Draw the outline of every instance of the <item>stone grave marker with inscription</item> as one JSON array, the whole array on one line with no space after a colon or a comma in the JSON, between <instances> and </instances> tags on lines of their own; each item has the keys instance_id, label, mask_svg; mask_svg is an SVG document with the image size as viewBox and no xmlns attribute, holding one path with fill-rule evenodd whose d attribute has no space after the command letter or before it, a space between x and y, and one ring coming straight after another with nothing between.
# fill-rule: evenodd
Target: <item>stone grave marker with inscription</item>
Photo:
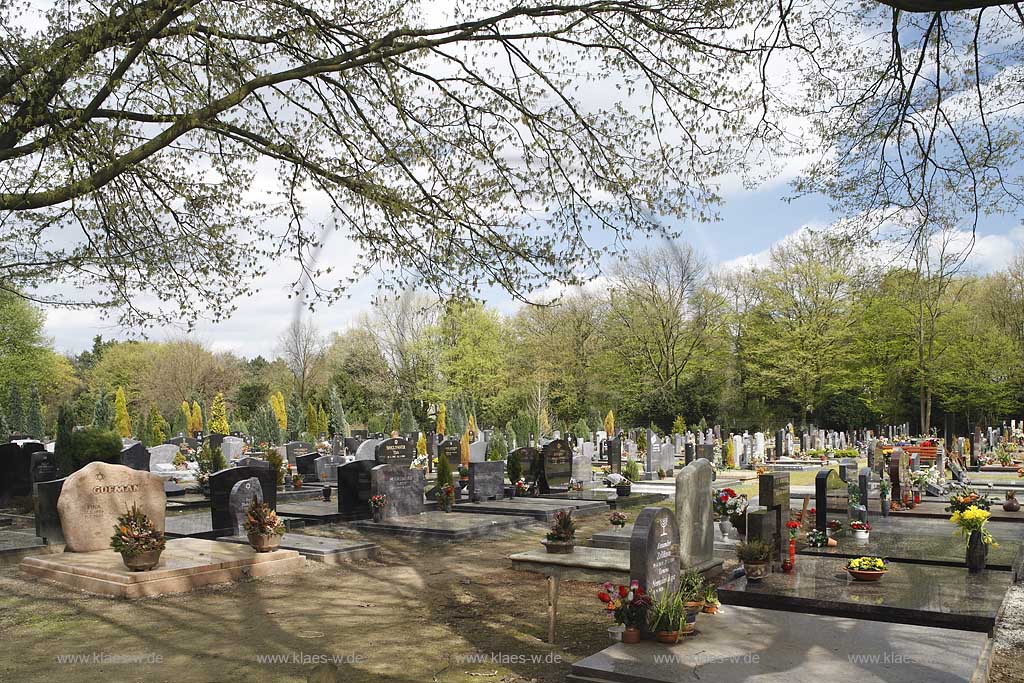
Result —
<instances>
[{"instance_id":1,"label":"stone grave marker with inscription","mask_svg":"<svg viewBox=\"0 0 1024 683\"><path fill-rule=\"evenodd\" d=\"M58 501L65 479L61 478L50 481L38 482L33 487L36 536L42 538L50 545L62 544L64 540L58 508Z\"/></svg>"},{"instance_id":2,"label":"stone grave marker with inscription","mask_svg":"<svg viewBox=\"0 0 1024 683\"><path fill-rule=\"evenodd\" d=\"M344 462L342 456L332 455L325 455L315 459L316 479L319 483L335 483L337 474L336 470Z\"/></svg>"},{"instance_id":3,"label":"stone grave marker with inscription","mask_svg":"<svg viewBox=\"0 0 1024 683\"><path fill-rule=\"evenodd\" d=\"M384 439L369 438L360 443L354 455L356 460L365 460L370 461L376 464L376 446Z\"/></svg>"},{"instance_id":4,"label":"stone grave marker with inscription","mask_svg":"<svg viewBox=\"0 0 1024 683\"><path fill-rule=\"evenodd\" d=\"M366 519L372 516L369 501L371 494L371 471L377 464L372 460L355 460L337 468L338 478L338 510L343 520L348 521Z\"/></svg>"},{"instance_id":5,"label":"stone grave marker with inscription","mask_svg":"<svg viewBox=\"0 0 1024 683\"><path fill-rule=\"evenodd\" d=\"M221 444L221 450L223 455L228 462L235 460L243 455L245 447L245 439L233 436L225 436Z\"/></svg>"},{"instance_id":6,"label":"stone grave marker with inscription","mask_svg":"<svg viewBox=\"0 0 1024 683\"><path fill-rule=\"evenodd\" d=\"M33 484L46 481L51 481L58 478L58 468L53 454L46 451L38 451L30 454L30 476Z\"/></svg>"},{"instance_id":7,"label":"stone grave marker with inscription","mask_svg":"<svg viewBox=\"0 0 1024 683\"><path fill-rule=\"evenodd\" d=\"M674 516L665 507L645 507L636 519L630 539L630 576L654 598L663 591L675 591L680 573L679 533Z\"/></svg>"},{"instance_id":8,"label":"stone grave marker with inscription","mask_svg":"<svg viewBox=\"0 0 1024 683\"><path fill-rule=\"evenodd\" d=\"M612 439L606 439L603 443L603 451L611 473L621 474L622 448L622 441L620 437Z\"/></svg>"},{"instance_id":9,"label":"stone grave marker with inscription","mask_svg":"<svg viewBox=\"0 0 1024 683\"><path fill-rule=\"evenodd\" d=\"M562 439L554 439L543 446L540 459L541 465L541 473L537 480L540 493L545 494L551 492L552 487L566 487L572 475L572 464L573 450L570 444Z\"/></svg>"},{"instance_id":10,"label":"stone grave marker with inscription","mask_svg":"<svg viewBox=\"0 0 1024 683\"><path fill-rule=\"evenodd\" d=\"M784 521L788 520L790 505L790 472L769 472L759 476L759 495L758 502L761 507L766 509L773 518L775 532L770 539L763 539L771 541L780 559L786 550L784 546L789 541L782 532ZM782 519L785 514L786 520Z\"/></svg>"},{"instance_id":11,"label":"stone grave marker with inscription","mask_svg":"<svg viewBox=\"0 0 1024 683\"><path fill-rule=\"evenodd\" d=\"M714 547L714 517L710 492L714 473L713 466L706 460L701 459L687 465L676 475L675 502L675 515L680 541L680 558L682 567L702 572L722 564L722 560L717 560L713 557Z\"/></svg>"},{"instance_id":12,"label":"stone grave marker with inscription","mask_svg":"<svg viewBox=\"0 0 1024 683\"><path fill-rule=\"evenodd\" d=\"M236 466L245 467L253 467L257 468L270 469L271 465L268 461L253 457L244 457L236 460Z\"/></svg>"},{"instance_id":13,"label":"stone grave marker with inscription","mask_svg":"<svg viewBox=\"0 0 1024 683\"><path fill-rule=\"evenodd\" d=\"M471 462L469 466L469 497L471 502L477 502L489 500L498 500L504 498L504 463L500 461L486 461L484 462Z\"/></svg>"},{"instance_id":14,"label":"stone grave marker with inscription","mask_svg":"<svg viewBox=\"0 0 1024 683\"><path fill-rule=\"evenodd\" d=\"M865 467L860 470L858 476L858 484L860 495L860 503L852 509L857 519L864 522L868 522L868 509L870 489L870 484L872 473L870 469Z\"/></svg>"},{"instance_id":15,"label":"stone grave marker with inscription","mask_svg":"<svg viewBox=\"0 0 1024 683\"><path fill-rule=\"evenodd\" d=\"M397 467L402 467L409 468L415 458L415 444L407 439L401 438L391 438L381 442L376 446L375 457L377 463L393 465Z\"/></svg>"},{"instance_id":16,"label":"stone grave marker with inscription","mask_svg":"<svg viewBox=\"0 0 1024 683\"><path fill-rule=\"evenodd\" d=\"M70 552L86 552L108 549L112 532L118 517L134 505L147 515L160 532L164 530L166 500L162 479L156 475L123 466L101 462L91 462L65 479L57 503L66 550Z\"/></svg>"},{"instance_id":17,"label":"stone grave marker with inscription","mask_svg":"<svg viewBox=\"0 0 1024 683\"><path fill-rule=\"evenodd\" d=\"M299 441L290 441L284 444L286 451L286 457L288 462L295 465L297 457L311 453L314 449L311 443Z\"/></svg>"},{"instance_id":18,"label":"stone grave marker with inscription","mask_svg":"<svg viewBox=\"0 0 1024 683\"><path fill-rule=\"evenodd\" d=\"M157 465L173 465L173 460L180 451L178 445L168 444L160 444L149 449L150 459L150 471L158 471L162 469Z\"/></svg>"},{"instance_id":19,"label":"stone grave marker with inscription","mask_svg":"<svg viewBox=\"0 0 1024 683\"><path fill-rule=\"evenodd\" d=\"M383 519L387 520L396 517L422 514L424 505L425 474L423 470L385 464L375 466L371 471L371 495L387 495L387 504L384 509Z\"/></svg>"},{"instance_id":20,"label":"stone grave marker with inscription","mask_svg":"<svg viewBox=\"0 0 1024 683\"><path fill-rule=\"evenodd\" d=\"M318 453L313 452L298 455L295 457L294 464L296 469L296 473L302 476L305 483L314 483L317 479L316 465L315 463L317 458L320 457Z\"/></svg>"}]
</instances>

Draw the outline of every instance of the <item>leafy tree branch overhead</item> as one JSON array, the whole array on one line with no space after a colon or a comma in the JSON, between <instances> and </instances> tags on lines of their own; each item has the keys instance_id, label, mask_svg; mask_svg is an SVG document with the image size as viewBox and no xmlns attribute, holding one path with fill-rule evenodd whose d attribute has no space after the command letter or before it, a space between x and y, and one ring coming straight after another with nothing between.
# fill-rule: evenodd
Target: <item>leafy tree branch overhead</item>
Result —
<instances>
[{"instance_id":1,"label":"leafy tree branch overhead","mask_svg":"<svg viewBox=\"0 0 1024 683\"><path fill-rule=\"evenodd\" d=\"M1015 155L1013 86L995 87L1018 47L1021 22L1015 6L933 15L857 3L600 0L564 2L436 2L168 0L61 4L40 15L29 3L0 0L0 287L42 303L107 307L130 326L225 317L269 267L295 260L294 292L307 304L333 301L371 270L391 290L421 287L443 296L498 285L522 300L552 281L572 285L595 275L599 259L643 237L664 235L667 218L712 219L717 177L756 164L751 149L773 157L812 150L821 155L797 183L797 192L826 192L847 212L880 220L955 221L988 205L1011 210L1018 198L1006 165ZM316 260L322 244L335 232L353 241L361 259L353 270L336 273ZM813 122L807 136L794 136L785 124L793 115ZM991 55L978 47L997 39L1006 49ZM772 64L784 64L784 77L772 76ZM972 46L973 61L955 51ZM330 207L326 221L312 205Z\"/></svg>"}]
</instances>

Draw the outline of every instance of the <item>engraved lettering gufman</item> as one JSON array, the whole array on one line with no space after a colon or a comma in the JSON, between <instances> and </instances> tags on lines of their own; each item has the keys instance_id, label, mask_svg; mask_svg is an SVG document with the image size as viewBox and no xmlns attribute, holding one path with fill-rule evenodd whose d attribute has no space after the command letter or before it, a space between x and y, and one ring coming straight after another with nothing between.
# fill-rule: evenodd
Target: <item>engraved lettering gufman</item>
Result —
<instances>
[{"instance_id":1,"label":"engraved lettering gufman","mask_svg":"<svg viewBox=\"0 0 1024 683\"><path fill-rule=\"evenodd\" d=\"M93 493L97 494L106 493L134 493L139 491L139 484L115 484L113 485L109 485L97 486L93 488Z\"/></svg>"}]
</instances>

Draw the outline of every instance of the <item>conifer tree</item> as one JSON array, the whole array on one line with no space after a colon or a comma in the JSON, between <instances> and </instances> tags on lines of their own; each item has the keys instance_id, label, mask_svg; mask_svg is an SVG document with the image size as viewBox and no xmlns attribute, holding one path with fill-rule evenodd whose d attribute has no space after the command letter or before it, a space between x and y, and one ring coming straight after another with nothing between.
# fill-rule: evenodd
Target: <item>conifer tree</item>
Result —
<instances>
[{"instance_id":1,"label":"conifer tree","mask_svg":"<svg viewBox=\"0 0 1024 683\"><path fill-rule=\"evenodd\" d=\"M329 427L329 423L327 414L322 404L320 404L318 408L318 433L330 436Z\"/></svg>"},{"instance_id":2,"label":"conifer tree","mask_svg":"<svg viewBox=\"0 0 1024 683\"><path fill-rule=\"evenodd\" d=\"M417 456L427 456L427 445L425 435L426 433L420 432L416 445L416 450Z\"/></svg>"},{"instance_id":3,"label":"conifer tree","mask_svg":"<svg viewBox=\"0 0 1024 683\"><path fill-rule=\"evenodd\" d=\"M72 411L68 406L62 404L58 409L57 424L55 438L54 451L55 459L66 466L61 469L66 469L67 464L70 464L71 459L69 454L71 447L75 423Z\"/></svg>"},{"instance_id":4,"label":"conifer tree","mask_svg":"<svg viewBox=\"0 0 1024 683\"><path fill-rule=\"evenodd\" d=\"M479 433L476 421L474 414L470 414L468 422L468 430L474 439Z\"/></svg>"},{"instance_id":5,"label":"conifer tree","mask_svg":"<svg viewBox=\"0 0 1024 683\"><path fill-rule=\"evenodd\" d=\"M396 409L392 414L390 426L390 432L392 433L400 431L401 421L399 412Z\"/></svg>"},{"instance_id":6,"label":"conifer tree","mask_svg":"<svg viewBox=\"0 0 1024 683\"><path fill-rule=\"evenodd\" d=\"M610 409L604 420L604 429L609 439L614 438L615 434L615 417L613 411Z\"/></svg>"},{"instance_id":7,"label":"conifer tree","mask_svg":"<svg viewBox=\"0 0 1024 683\"><path fill-rule=\"evenodd\" d=\"M486 459L490 461L505 461L508 455L508 447L504 435L500 430L496 430L494 434L488 443Z\"/></svg>"},{"instance_id":8,"label":"conifer tree","mask_svg":"<svg viewBox=\"0 0 1024 683\"><path fill-rule=\"evenodd\" d=\"M230 429L227 417L225 401L222 393L218 392L215 396L210 411L209 429L211 433L214 433L226 435L230 433Z\"/></svg>"},{"instance_id":9,"label":"conifer tree","mask_svg":"<svg viewBox=\"0 0 1024 683\"><path fill-rule=\"evenodd\" d=\"M191 418L189 404L184 400L176 413L171 430L171 435L176 435L179 433L185 434L189 433L189 426Z\"/></svg>"},{"instance_id":10,"label":"conifer tree","mask_svg":"<svg viewBox=\"0 0 1024 683\"><path fill-rule=\"evenodd\" d=\"M469 432L468 430L462 434L460 441L460 463L462 467L468 467L470 460L470 441Z\"/></svg>"},{"instance_id":11,"label":"conifer tree","mask_svg":"<svg viewBox=\"0 0 1024 683\"><path fill-rule=\"evenodd\" d=\"M438 458L437 465L437 470L436 483L438 487L444 486L446 484L453 485L454 483L451 466L445 453L441 453Z\"/></svg>"},{"instance_id":12,"label":"conifer tree","mask_svg":"<svg viewBox=\"0 0 1024 683\"><path fill-rule=\"evenodd\" d=\"M312 438L316 438L318 434L319 421L317 412L310 400L307 403L305 410L305 417L306 431L310 434Z\"/></svg>"},{"instance_id":13,"label":"conifer tree","mask_svg":"<svg viewBox=\"0 0 1024 683\"><path fill-rule=\"evenodd\" d=\"M169 426L155 405L151 405L149 413L149 422L150 434L152 445L158 445L165 442L168 436L167 432Z\"/></svg>"},{"instance_id":14,"label":"conifer tree","mask_svg":"<svg viewBox=\"0 0 1024 683\"><path fill-rule=\"evenodd\" d=\"M115 428L122 438L128 438L132 436L132 431L125 393L122 387L119 386L115 394L114 409L114 420Z\"/></svg>"},{"instance_id":15,"label":"conifer tree","mask_svg":"<svg viewBox=\"0 0 1024 683\"><path fill-rule=\"evenodd\" d=\"M42 439L44 436L44 427L43 422L42 407L37 386L33 385L31 389L30 394L26 417L26 431L29 436L36 439Z\"/></svg>"},{"instance_id":16,"label":"conifer tree","mask_svg":"<svg viewBox=\"0 0 1024 683\"><path fill-rule=\"evenodd\" d=\"M6 416L1 410L0 412L0 443L5 442L9 439L11 431L8 424Z\"/></svg>"},{"instance_id":17,"label":"conifer tree","mask_svg":"<svg viewBox=\"0 0 1024 683\"><path fill-rule=\"evenodd\" d=\"M552 430L549 419L546 407L542 407L538 416L537 425L537 438L550 434Z\"/></svg>"},{"instance_id":18,"label":"conifer tree","mask_svg":"<svg viewBox=\"0 0 1024 683\"><path fill-rule=\"evenodd\" d=\"M443 438L446 434L446 404L442 402L438 410L437 419L436 431L439 436Z\"/></svg>"},{"instance_id":19,"label":"conifer tree","mask_svg":"<svg viewBox=\"0 0 1024 683\"><path fill-rule=\"evenodd\" d=\"M112 403L109 397L107 389L105 387L101 392L95 404L92 424L93 428L103 431L109 431L113 429L113 414Z\"/></svg>"},{"instance_id":20,"label":"conifer tree","mask_svg":"<svg viewBox=\"0 0 1024 683\"><path fill-rule=\"evenodd\" d=\"M9 395L7 414L8 421L11 432L20 434L24 432L26 427L25 422L25 414L21 396L20 389L17 383L12 382Z\"/></svg>"},{"instance_id":21,"label":"conifer tree","mask_svg":"<svg viewBox=\"0 0 1024 683\"><path fill-rule=\"evenodd\" d=\"M305 412L301 404L301 399L294 391L289 398L287 406L287 414L289 419L288 432L300 433L305 430Z\"/></svg>"},{"instance_id":22,"label":"conifer tree","mask_svg":"<svg viewBox=\"0 0 1024 683\"><path fill-rule=\"evenodd\" d=\"M288 426L288 413L282 392L279 391L271 395L270 402L271 407L280 430L286 430Z\"/></svg>"},{"instance_id":23,"label":"conifer tree","mask_svg":"<svg viewBox=\"0 0 1024 683\"><path fill-rule=\"evenodd\" d=\"M194 433L201 433L204 429L204 421L202 409L198 402L194 400L191 409L190 431Z\"/></svg>"},{"instance_id":24,"label":"conifer tree","mask_svg":"<svg viewBox=\"0 0 1024 683\"><path fill-rule=\"evenodd\" d=\"M417 423L410 404L408 400L403 400L401 405L400 422L400 430L407 435L420 430Z\"/></svg>"}]
</instances>

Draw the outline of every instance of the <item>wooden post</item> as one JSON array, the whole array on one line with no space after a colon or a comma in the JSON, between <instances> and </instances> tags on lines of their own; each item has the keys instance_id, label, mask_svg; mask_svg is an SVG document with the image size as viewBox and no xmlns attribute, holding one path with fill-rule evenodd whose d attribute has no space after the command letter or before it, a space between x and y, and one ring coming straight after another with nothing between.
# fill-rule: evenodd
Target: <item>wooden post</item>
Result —
<instances>
[{"instance_id":1,"label":"wooden post","mask_svg":"<svg viewBox=\"0 0 1024 683\"><path fill-rule=\"evenodd\" d=\"M551 645L555 643L555 633L557 614L557 606L560 580L558 575L552 575L547 576L548 584L548 641Z\"/></svg>"}]
</instances>

